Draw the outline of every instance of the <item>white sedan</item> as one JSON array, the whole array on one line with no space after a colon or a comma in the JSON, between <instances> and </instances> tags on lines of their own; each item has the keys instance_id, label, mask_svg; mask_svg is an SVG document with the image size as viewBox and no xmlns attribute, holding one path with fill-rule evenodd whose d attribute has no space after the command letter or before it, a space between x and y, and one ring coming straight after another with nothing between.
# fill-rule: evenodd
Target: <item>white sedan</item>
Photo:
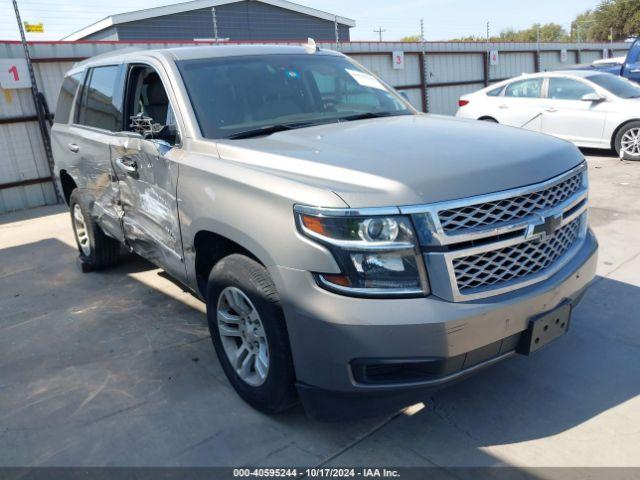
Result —
<instances>
[{"instance_id":1,"label":"white sedan","mask_svg":"<svg viewBox=\"0 0 640 480\"><path fill-rule=\"evenodd\" d=\"M607 73L588 70L575 70L527 74L492 85L477 92L460 97L457 117L490 121L549 134L568 140L581 147L613 149L622 157L629 160L640 160L640 86L623 78Z\"/></svg>"}]
</instances>

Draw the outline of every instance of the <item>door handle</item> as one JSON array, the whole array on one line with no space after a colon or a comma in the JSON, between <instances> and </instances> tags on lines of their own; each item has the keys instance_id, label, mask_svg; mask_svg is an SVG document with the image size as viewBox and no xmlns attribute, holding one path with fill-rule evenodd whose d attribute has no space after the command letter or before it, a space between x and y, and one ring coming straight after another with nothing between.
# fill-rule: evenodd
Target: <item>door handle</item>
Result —
<instances>
[{"instance_id":1,"label":"door handle","mask_svg":"<svg viewBox=\"0 0 640 480\"><path fill-rule=\"evenodd\" d=\"M115 161L116 165L118 169L127 174L135 178L139 177L138 176L138 167L137 163L129 158L125 157L118 157Z\"/></svg>"},{"instance_id":2,"label":"door handle","mask_svg":"<svg viewBox=\"0 0 640 480\"><path fill-rule=\"evenodd\" d=\"M73 143L69 143L68 146L69 150L75 153L77 153L80 149L80 148L77 144Z\"/></svg>"},{"instance_id":3,"label":"door handle","mask_svg":"<svg viewBox=\"0 0 640 480\"><path fill-rule=\"evenodd\" d=\"M497 106L502 109L506 109L509 108L509 105L505 104L501 104Z\"/></svg>"},{"instance_id":4,"label":"door handle","mask_svg":"<svg viewBox=\"0 0 640 480\"><path fill-rule=\"evenodd\" d=\"M559 111L556 108L552 107L546 107L543 109L547 112L551 112L551 113Z\"/></svg>"}]
</instances>

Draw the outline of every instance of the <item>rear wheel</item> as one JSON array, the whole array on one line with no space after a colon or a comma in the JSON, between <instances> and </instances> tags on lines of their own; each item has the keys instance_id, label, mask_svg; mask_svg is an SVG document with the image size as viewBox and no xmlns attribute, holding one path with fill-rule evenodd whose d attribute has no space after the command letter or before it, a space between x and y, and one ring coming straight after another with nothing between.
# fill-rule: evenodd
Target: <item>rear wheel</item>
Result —
<instances>
[{"instance_id":1,"label":"rear wheel","mask_svg":"<svg viewBox=\"0 0 640 480\"><path fill-rule=\"evenodd\" d=\"M639 161L640 159L640 121L633 121L623 126L617 134L614 143L615 149L618 155L626 160Z\"/></svg>"},{"instance_id":2,"label":"rear wheel","mask_svg":"<svg viewBox=\"0 0 640 480\"><path fill-rule=\"evenodd\" d=\"M218 358L227 377L238 394L253 407L265 413L277 413L285 410L296 403L295 378L286 325L278 294L267 270L255 260L241 254L232 254L219 261L211 271L207 291L207 314L210 333Z\"/></svg>"},{"instance_id":3,"label":"rear wheel","mask_svg":"<svg viewBox=\"0 0 640 480\"><path fill-rule=\"evenodd\" d=\"M92 217L90 211L91 201L88 196L83 194L76 188L71 194L69 201L72 223L74 234L82 262L93 268L103 268L111 265L116 262L120 248L120 244L114 239L106 235Z\"/></svg>"},{"instance_id":4,"label":"rear wheel","mask_svg":"<svg viewBox=\"0 0 640 480\"><path fill-rule=\"evenodd\" d=\"M491 117L483 117L478 120L489 122L492 123L497 123L499 122L495 119Z\"/></svg>"}]
</instances>

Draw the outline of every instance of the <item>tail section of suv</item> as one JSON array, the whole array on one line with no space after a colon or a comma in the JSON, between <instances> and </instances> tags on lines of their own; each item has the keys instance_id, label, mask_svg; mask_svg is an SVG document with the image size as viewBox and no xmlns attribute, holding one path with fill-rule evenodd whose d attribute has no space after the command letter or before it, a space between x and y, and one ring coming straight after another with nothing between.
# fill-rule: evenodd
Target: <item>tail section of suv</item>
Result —
<instances>
[{"instance_id":1,"label":"tail section of suv","mask_svg":"<svg viewBox=\"0 0 640 480\"><path fill-rule=\"evenodd\" d=\"M530 354L568 331L571 312L595 273L597 243L587 224L587 170L580 152L569 143L530 132L488 124L420 114L384 82L342 54L303 47L224 46L173 49L106 55L78 64L69 73L63 85L52 134L56 173L68 202L81 260L90 269L104 268L115 261L121 244L161 267L205 300L212 340L225 373L242 399L269 414L284 410L300 399L310 414L323 419L395 408L420 399L424 392L460 378L517 353Z\"/></svg>"}]
</instances>

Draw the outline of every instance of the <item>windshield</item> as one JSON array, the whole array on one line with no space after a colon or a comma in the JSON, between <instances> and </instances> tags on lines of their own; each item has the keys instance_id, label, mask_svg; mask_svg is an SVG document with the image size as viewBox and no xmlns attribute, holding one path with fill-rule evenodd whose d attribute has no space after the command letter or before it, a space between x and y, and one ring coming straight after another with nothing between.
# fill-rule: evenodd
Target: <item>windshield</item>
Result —
<instances>
[{"instance_id":1,"label":"windshield","mask_svg":"<svg viewBox=\"0 0 640 480\"><path fill-rule=\"evenodd\" d=\"M292 128L298 128L324 123L352 120L382 116L415 114L402 99L373 76L369 74L344 57L331 55L272 55L214 58L187 60L176 62L183 79L204 138L214 139L227 138L247 138L252 133L262 129L265 134Z\"/></svg>"},{"instance_id":2,"label":"windshield","mask_svg":"<svg viewBox=\"0 0 640 480\"><path fill-rule=\"evenodd\" d=\"M609 74L597 74L585 77L590 81L600 86L615 95L621 98L640 98L640 86L624 78Z\"/></svg>"}]
</instances>

